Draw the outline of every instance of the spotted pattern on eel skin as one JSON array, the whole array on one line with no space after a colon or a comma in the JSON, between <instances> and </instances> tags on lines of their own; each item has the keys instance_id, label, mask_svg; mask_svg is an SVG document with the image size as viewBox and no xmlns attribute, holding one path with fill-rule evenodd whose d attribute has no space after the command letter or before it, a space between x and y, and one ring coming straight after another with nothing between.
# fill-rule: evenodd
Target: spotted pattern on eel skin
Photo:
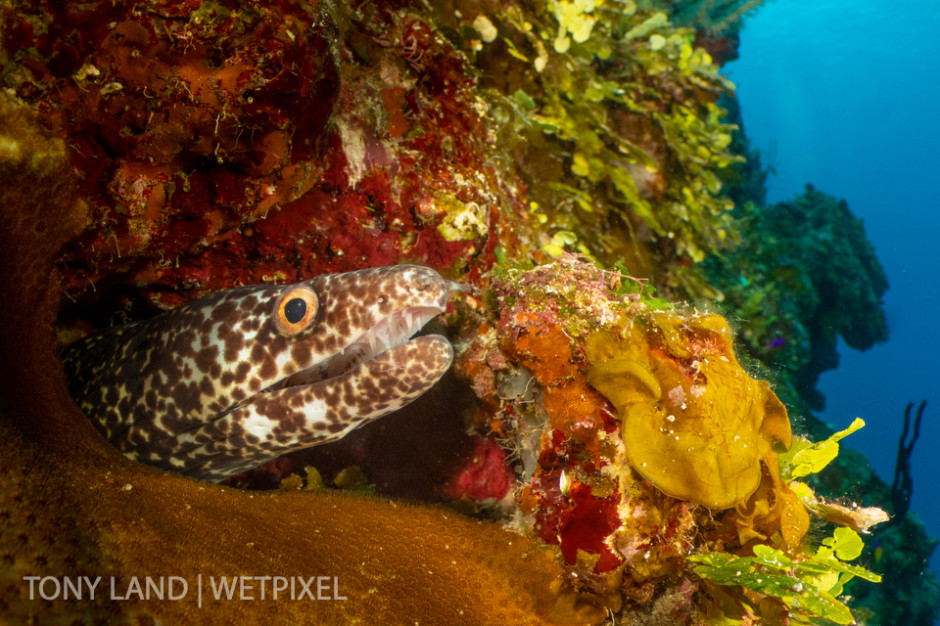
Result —
<instances>
[{"instance_id":1,"label":"spotted pattern on eel skin","mask_svg":"<svg viewBox=\"0 0 940 626\"><path fill-rule=\"evenodd\" d=\"M436 383L452 363L452 348L447 340L435 334L408 339L446 307L449 292L463 288L425 267L404 265L322 276L292 286L246 286L209 294L147 320L98 332L66 347L62 354L70 391L81 409L112 444L133 460L207 480L220 480L292 451L338 439L365 422L381 417L412 402Z\"/></svg>"}]
</instances>

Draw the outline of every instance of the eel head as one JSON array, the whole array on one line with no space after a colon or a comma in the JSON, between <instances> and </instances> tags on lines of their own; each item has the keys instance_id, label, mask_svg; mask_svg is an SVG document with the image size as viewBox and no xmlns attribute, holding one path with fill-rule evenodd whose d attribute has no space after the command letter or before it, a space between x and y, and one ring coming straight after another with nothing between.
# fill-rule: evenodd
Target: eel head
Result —
<instances>
[{"instance_id":1,"label":"eel head","mask_svg":"<svg viewBox=\"0 0 940 626\"><path fill-rule=\"evenodd\" d=\"M113 444L133 459L198 477L217 480L258 465L287 452L338 439L356 427L405 406L433 386L452 364L452 348L446 339L435 334L412 338L430 319L445 311L450 292L466 289L425 267L404 265L322 276L290 286L253 286L224 290L192 301L132 327L88 339L85 346L98 357L82 366L81 346L66 352L66 365L82 371L82 389L72 390L82 409Z\"/></svg>"}]
</instances>

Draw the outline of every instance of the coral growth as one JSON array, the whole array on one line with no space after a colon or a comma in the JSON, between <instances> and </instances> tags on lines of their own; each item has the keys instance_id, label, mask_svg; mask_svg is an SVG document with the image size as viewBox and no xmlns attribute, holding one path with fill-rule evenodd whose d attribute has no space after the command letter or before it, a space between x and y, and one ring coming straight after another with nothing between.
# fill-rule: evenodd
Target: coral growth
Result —
<instances>
[{"instance_id":1,"label":"coral growth","mask_svg":"<svg viewBox=\"0 0 940 626\"><path fill-rule=\"evenodd\" d=\"M721 316L666 308L619 271L607 272L572 257L560 257L552 265L497 271L492 277L487 305L467 327L468 341L458 359L458 369L493 413L486 426L501 436L513 451L521 481L515 492L519 525L558 550L570 574L563 588L572 596L572 614L597 620L608 610L624 616L668 611L697 623L723 615L733 619L748 612L768 618L784 614L846 617L849 609L836 599L842 592L825 577L837 570L878 581L878 576L804 546L811 511L831 510L834 504L806 493L805 484L790 481L826 466L831 455L800 472L816 450L800 437L789 455L778 455L792 444L787 412L766 382L753 379L739 365L732 350L732 332ZM727 559L763 558L769 549L804 568L778 574L807 591L790 592L721 579ZM863 530L883 519L876 511L846 511L842 522ZM757 596L716 590L711 583L743 585ZM756 562L749 566L757 581L770 565ZM831 594L831 605L812 604L813 595ZM836 441L819 445L828 455ZM705 563L718 570L703 570L693 563Z\"/></svg>"},{"instance_id":2,"label":"coral growth","mask_svg":"<svg viewBox=\"0 0 940 626\"><path fill-rule=\"evenodd\" d=\"M159 570L181 575L325 571L351 582L344 605L222 604L198 617L223 624L261 612L333 623L361 620L473 623L599 622L615 611L620 624L805 617L795 595L711 579L686 557L725 554L762 573L772 549L798 564L826 558L806 540L806 508L860 530L889 493L858 454L844 449L826 472L796 479L778 462L789 439L792 455L815 448L790 430L777 395L738 366L756 358L780 371L773 388L810 425L814 439L827 439L798 401L835 357L832 327L859 348L885 337L878 299L887 284L863 233L846 209L817 192L772 208L745 206L740 199L762 200L761 173L731 118L736 105L717 65L735 55L737 19L749 1L367 2L331 2L152 2L14 3L0 5L2 106L2 273L7 291L0 330L13 358L0 363L3 428L0 554L0 614L24 618L37 612L21 595L18 576L45 567L56 573L128 576ZM483 288L448 320L462 325L460 378L410 413L385 418L342 448L272 463L257 482L271 489L291 470L327 484L427 500L449 499L493 518L516 506L525 538L445 512L305 487L300 477L285 480L285 492L262 495L199 484L133 466L103 444L66 396L49 330L57 320L62 343L95 327L150 314L215 289L246 283L285 283L320 273L416 261ZM859 557L904 588L848 583L888 623L926 623L937 610L935 582L920 574L933 544L908 514ZM188 604L94 603L54 606L72 617L192 620ZM651 283L672 300L724 296L725 317L743 320L735 350L722 317L670 307L651 295ZM651 280L636 282L562 255L581 252ZM529 273L513 266L555 258L556 264ZM861 491L858 506L829 498ZM480 402L463 406L469 388ZM805 576L791 583L822 586Z\"/></svg>"},{"instance_id":3,"label":"coral growth","mask_svg":"<svg viewBox=\"0 0 940 626\"><path fill-rule=\"evenodd\" d=\"M526 539L494 525L483 525L450 512L412 506L372 497L323 491L269 494L244 492L164 473L128 461L98 435L67 394L51 328L61 293L54 267L60 248L81 229L87 209L76 196L63 142L45 137L27 108L0 93L0 210L5 228L0 229L0 277L6 293L0 311L0 339L11 357L0 362L0 619L6 623L108 623L141 622L226 624L267 620L329 624L367 622L398 623L403 617L423 623L482 624L490 623L545 624L556 601L551 584L560 571L550 556ZM84 576L102 576L101 590L113 576L120 590L134 577L181 576L189 582L189 594L179 601L135 599L114 602L105 594L57 600L30 599L26 576ZM207 584L201 608L196 602L197 576L336 576L343 601L261 600L256 580L251 601L209 599Z\"/></svg>"},{"instance_id":4,"label":"coral growth","mask_svg":"<svg viewBox=\"0 0 940 626\"><path fill-rule=\"evenodd\" d=\"M503 37L477 52L477 64L509 101L504 103L517 121L518 132L525 138L525 168L517 173L527 184L536 217L550 227L549 234L567 233L570 248L589 252L610 264L622 257L645 274L656 274L660 282L695 294L709 291L689 264L734 242L736 235L728 211L733 205L722 190L720 172L740 160L728 150L733 126L724 122L717 98L731 90L706 52L694 46L694 31L672 25L665 14L629 3L617 6L600 3L555 3L554 19L522 12L514 5L490 15Z\"/></svg>"},{"instance_id":5,"label":"coral growth","mask_svg":"<svg viewBox=\"0 0 940 626\"><path fill-rule=\"evenodd\" d=\"M793 200L766 207L744 204L739 207L740 218L749 223L749 236L734 252L711 258L704 264L711 283L724 294L721 309L749 321L742 331L743 347L749 355L768 364L788 402L804 401L817 411L824 406L824 398L815 388L819 374L837 366L836 337L840 335L848 346L862 351L888 338L888 330L880 299L889 284L860 221L852 215L846 203L808 187L805 193Z\"/></svg>"},{"instance_id":6,"label":"coral growth","mask_svg":"<svg viewBox=\"0 0 940 626\"><path fill-rule=\"evenodd\" d=\"M4 9L4 84L37 109L43 125L68 140L70 158L81 178L80 190L92 209L86 232L70 245L60 261L67 292L84 306L122 291L167 307L206 291L239 284L294 281L320 274L411 260L438 268L486 266L497 235L490 240L496 205L515 206L514 194L484 157L492 125L465 59L421 14L353 1L341 9L288 1L271 5L206 2L194 10L188 5L161 0L143 7L126 3L90 3L58 11L46 5ZM505 228L514 222L511 211L501 218Z\"/></svg>"},{"instance_id":7,"label":"coral growth","mask_svg":"<svg viewBox=\"0 0 940 626\"><path fill-rule=\"evenodd\" d=\"M711 292L692 264L736 239L721 171L740 160L728 150L733 126L725 123L716 99L731 89L689 29L678 28L651 8L599 5L591 14L510 4L487 13L461 2L439 4L430 14L405 2L394 6L351 1L334 8L287 2L272 6L202 3L197 10L164 0L140 10L125 3L88 3L62 12L45 5L4 9L3 83L36 108L45 127L68 139L70 156L92 210L86 230L60 260L67 290L83 317L95 301L103 301L94 323L120 314L149 315L153 307L132 308L146 300L165 308L206 291L239 284L296 281L316 274L410 261L473 276L491 265L496 249L522 259L556 236L611 262L621 257L681 292ZM553 42L561 31L573 36L566 50Z\"/></svg>"}]
</instances>

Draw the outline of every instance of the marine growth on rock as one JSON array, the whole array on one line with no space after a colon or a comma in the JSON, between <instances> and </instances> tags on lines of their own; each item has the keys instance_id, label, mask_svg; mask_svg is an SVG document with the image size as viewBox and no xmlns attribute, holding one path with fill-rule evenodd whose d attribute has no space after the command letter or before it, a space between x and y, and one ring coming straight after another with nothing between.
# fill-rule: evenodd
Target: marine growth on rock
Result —
<instances>
[{"instance_id":1,"label":"marine growth on rock","mask_svg":"<svg viewBox=\"0 0 940 626\"><path fill-rule=\"evenodd\" d=\"M804 438L799 431L813 420L792 399L809 388L834 351L829 322L852 344L863 348L886 335L879 299L887 284L863 232L846 207L815 192L775 208L740 205L742 178L760 179L739 128L725 113L734 91L718 66L736 54L735 23L755 1L594 0L492 3L340 0L331 3L151 0L147 2L0 3L1 271L8 289L0 329L13 357L2 363L0 526L0 613L31 620L37 609L19 594L20 575L43 568L128 578L148 567L185 575L327 570L349 584L349 602L312 607L267 603L216 606L205 619L225 624L250 615L341 624L357 621L444 623L604 623L704 623L852 618L841 586L850 578L878 578L852 562L862 545L857 535L882 522L877 484L863 460L844 449L842 474L813 474L831 461L845 432ZM96 433L67 393L57 349L96 330L146 320L212 293L258 284L273 291L320 276L401 264L419 264L477 288L438 321L456 349L455 371L406 414L389 415L325 464L283 456L264 467L258 484L243 475L220 487L129 462ZM189 604L107 604L98 601L61 605L63 615L101 621L142 617L170 623L193 618ZM885 534L887 572L902 559L907 583L929 543ZM480 524L448 509L401 505L388 495L440 502L498 524ZM754 358L785 371L769 384L753 371ZM865 504L829 499L866 484ZM815 252L805 270L792 264L807 250ZM827 536L806 532L812 517ZM708 303L724 298L724 318ZM262 484L276 493L241 491ZM701 310L668 302L694 300Z\"/></svg>"},{"instance_id":2,"label":"marine growth on rock","mask_svg":"<svg viewBox=\"0 0 940 626\"><path fill-rule=\"evenodd\" d=\"M550 264L527 269L500 269L491 274L487 296L464 330L468 339L458 352L457 368L490 411L484 425L510 449L519 479L509 509L516 527L557 548L570 576L559 583L557 609L573 620L598 621L608 609L629 624L669 615L698 623L740 610L766 616L786 613L831 616L829 609L804 609L801 592L792 597L753 584L759 595L736 597L734 611L716 602L714 585L726 584L719 575L695 565L710 555L747 555L771 548L798 562L816 557L804 545L811 514L825 509L791 479L784 453L794 441L786 409L766 382L751 377L734 358L733 333L724 317L664 304L635 279L565 255ZM868 512L847 511L842 523L859 525ZM794 577L791 584L818 592L811 580ZM848 610L834 598L831 614L845 615ZM876 579L861 568L852 574Z\"/></svg>"}]
</instances>

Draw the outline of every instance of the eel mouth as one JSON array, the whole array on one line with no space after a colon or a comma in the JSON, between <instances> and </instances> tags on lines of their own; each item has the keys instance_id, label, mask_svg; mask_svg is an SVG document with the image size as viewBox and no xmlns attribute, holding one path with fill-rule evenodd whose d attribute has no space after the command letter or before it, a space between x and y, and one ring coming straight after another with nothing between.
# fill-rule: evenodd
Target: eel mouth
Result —
<instances>
[{"instance_id":1,"label":"eel mouth","mask_svg":"<svg viewBox=\"0 0 940 626\"><path fill-rule=\"evenodd\" d=\"M388 315L371 328L334 355L309 368L296 373L282 380L264 391L272 391L292 387L315 384L340 376L377 357L382 354L405 344L421 330L431 319L444 312L443 308L432 306L418 306L406 308Z\"/></svg>"}]
</instances>

